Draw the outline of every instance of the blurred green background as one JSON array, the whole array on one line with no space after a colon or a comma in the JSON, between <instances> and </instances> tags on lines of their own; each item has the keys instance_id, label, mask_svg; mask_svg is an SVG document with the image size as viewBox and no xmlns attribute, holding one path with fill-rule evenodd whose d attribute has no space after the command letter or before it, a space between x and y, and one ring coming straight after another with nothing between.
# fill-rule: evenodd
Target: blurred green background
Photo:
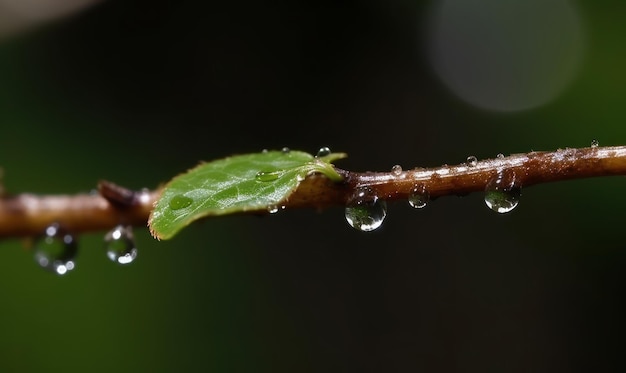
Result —
<instances>
[{"instance_id":1,"label":"blurred green background","mask_svg":"<svg viewBox=\"0 0 626 373\"><path fill-rule=\"evenodd\" d=\"M618 1L588 2L532 2L522 13L517 2L471 1L459 8L456 1L281 2L102 1L60 18L28 17L5 0L0 1L0 20L24 21L23 29L5 34L0 43L0 159L6 189L12 193L71 194L91 191L102 178L135 189L152 188L203 160L283 146L315 153L322 145L350 156L336 165L353 171L386 170L399 163L405 169L463 162L470 155L488 159L498 154L588 146L593 138L602 146L626 144L626 3ZM105 258L103 232L80 235L76 270L60 277L40 269L20 239L0 241L0 372L136 372L389 372L393 371L490 372L619 371L624 368L626 292L626 251L621 210L626 204L623 176L545 184L524 189L519 207L510 214L498 215L487 209L480 194L443 198L418 211L403 203L390 203L386 221L379 230L365 234L348 227L340 207L321 211L285 211L268 217L242 216L211 219L192 225L170 241L156 242L144 228L135 229L139 258L126 267Z\"/></svg>"}]
</instances>

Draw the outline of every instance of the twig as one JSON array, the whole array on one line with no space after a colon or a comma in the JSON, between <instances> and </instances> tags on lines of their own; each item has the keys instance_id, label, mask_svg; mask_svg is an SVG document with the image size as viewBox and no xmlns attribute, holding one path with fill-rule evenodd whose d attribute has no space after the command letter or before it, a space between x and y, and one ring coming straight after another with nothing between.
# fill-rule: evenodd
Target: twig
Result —
<instances>
[{"instance_id":1,"label":"twig","mask_svg":"<svg viewBox=\"0 0 626 373\"><path fill-rule=\"evenodd\" d=\"M112 229L119 224L138 226L146 226L147 219L156 198L156 192L146 190L135 192L105 181L101 181L98 186L99 194L56 195L40 196L25 193L13 196L9 196L0 198L0 237L36 236L43 233L47 227L56 223L68 232L77 233Z\"/></svg>"},{"instance_id":2,"label":"twig","mask_svg":"<svg viewBox=\"0 0 626 373\"><path fill-rule=\"evenodd\" d=\"M494 179L505 178L504 184L520 188L548 182L617 175L626 175L626 146L606 147L592 147L583 148L568 148L550 152L534 152L504 156L479 161L470 157L466 163L451 166L445 165L434 168L419 168L403 171L398 168L389 172L354 172L336 168L344 178L343 182L337 183L319 175L312 175L306 178L284 204L285 208L323 208L347 204L358 188L367 188L375 195L388 201L408 199L418 189L427 192L431 199L449 195L466 195L473 192L482 192ZM99 194L37 196L32 194L20 194L13 196L0 196L0 238L40 235L50 224L58 224L73 233L108 230L120 224L146 227L149 214L158 195L158 191L132 191L103 180L98 186Z\"/></svg>"}]
</instances>

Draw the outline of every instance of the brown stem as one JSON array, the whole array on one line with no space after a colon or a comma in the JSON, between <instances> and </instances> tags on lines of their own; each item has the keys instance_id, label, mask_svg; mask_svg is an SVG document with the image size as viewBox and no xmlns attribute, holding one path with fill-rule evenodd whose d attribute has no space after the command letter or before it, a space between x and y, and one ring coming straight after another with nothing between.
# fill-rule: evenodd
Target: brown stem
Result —
<instances>
[{"instance_id":1,"label":"brown stem","mask_svg":"<svg viewBox=\"0 0 626 373\"><path fill-rule=\"evenodd\" d=\"M626 175L626 146L606 147L568 148L550 152L546 151L516 154L477 161L473 166L469 162L451 166L445 165L434 168L419 168L403 171L399 175L392 172L367 172L361 173L338 170L344 177L346 182L341 185L336 185L324 178L306 179L290 199L286 207L309 207L314 206L322 208L327 206L348 203L356 187L368 187L376 196L389 200L406 200L417 186L422 185L428 192L431 199L448 195L466 195L470 193L484 191L488 183L501 172L506 172L510 178L513 174L516 185L525 188L536 184L582 178L618 175Z\"/></svg>"},{"instance_id":2,"label":"brown stem","mask_svg":"<svg viewBox=\"0 0 626 373\"><path fill-rule=\"evenodd\" d=\"M119 224L138 226L146 226L147 219L156 198L157 192L145 191L134 192L104 181L99 183L98 187L100 194L57 195L41 196L26 193L13 196L0 198L0 237L36 236L43 233L46 228L52 224L58 224L68 232L77 233L110 229Z\"/></svg>"},{"instance_id":3,"label":"brown stem","mask_svg":"<svg viewBox=\"0 0 626 373\"><path fill-rule=\"evenodd\" d=\"M570 148L549 152L533 152L471 162L450 166L446 165L434 168L418 168L399 172L355 172L337 169L344 178L344 182L336 183L320 175L312 175L304 180L285 203L285 208L324 208L332 206L345 205L359 187L368 187L376 196L389 200L406 200L417 186L421 186L427 190L431 199L447 195L463 195L484 190L490 181L503 172L513 179L518 187L528 187L536 184L573 179L617 175L626 175L626 146L606 147ZM149 214L159 191L144 191L134 192L107 182L99 182L99 194L82 194L70 196L38 196L30 194L0 197L0 237L34 236L44 231L47 226L56 223L73 233L110 229L120 224L146 227Z\"/></svg>"}]
</instances>

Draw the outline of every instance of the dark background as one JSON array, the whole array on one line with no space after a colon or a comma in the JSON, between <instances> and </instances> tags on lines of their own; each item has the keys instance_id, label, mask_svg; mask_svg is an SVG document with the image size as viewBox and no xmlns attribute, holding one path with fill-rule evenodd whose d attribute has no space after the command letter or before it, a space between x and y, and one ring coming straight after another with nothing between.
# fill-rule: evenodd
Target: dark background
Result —
<instances>
[{"instance_id":1,"label":"dark background","mask_svg":"<svg viewBox=\"0 0 626 373\"><path fill-rule=\"evenodd\" d=\"M403 203L391 203L382 228L366 234L348 227L340 207L321 211L284 211L268 217L228 216L195 223L170 241L155 241L143 227L135 230L139 254L134 264L119 266L105 258L101 232L80 236L77 268L62 278L40 269L19 239L0 242L0 367L1 371L326 372L490 372L621 371L624 367L626 293L623 177L609 177L547 184L524 189L519 207L509 214L499 215L487 209L480 194L438 199L419 211ZM583 25L584 57L578 72L555 98L527 110L499 111L477 107L455 95L437 76L430 62L428 23L438 1L273 2L127 1L105 1L76 14L41 24L2 40L0 47L0 158L6 190L13 193L70 194L90 191L101 178L135 189L154 187L203 160L284 147L315 153L322 145L350 156L336 165L353 171L388 170L396 163L407 169L461 163L470 154L482 159L510 153L588 146L596 138L602 146L626 144L626 94L626 3L615 1L575 4ZM530 63L541 55L524 54ZM472 2L480 14L481 1Z\"/></svg>"}]
</instances>

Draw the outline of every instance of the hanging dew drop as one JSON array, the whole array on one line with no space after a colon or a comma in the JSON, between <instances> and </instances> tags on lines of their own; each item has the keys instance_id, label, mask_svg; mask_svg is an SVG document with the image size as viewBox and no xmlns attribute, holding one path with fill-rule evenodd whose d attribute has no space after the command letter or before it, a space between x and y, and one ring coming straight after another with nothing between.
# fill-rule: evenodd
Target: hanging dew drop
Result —
<instances>
[{"instance_id":1,"label":"hanging dew drop","mask_svg":"<svg viewBox=\"0 0 626 373\"><path fill-rule=\"evenodd\" d=\"M477 165L477 161L478 163L477 157L473 156L468 156L466 161L469 167L475 167Z\"/></svg>"},{"instance_id":2,"label":"hanging dew drop","mask_svg":"<svg viewBox=\"0 0 626 373\"><path fill-rule=\"evenodd\" d=\"M372 231L380 227L385 219L387 210L387 205L385 200L379 198L368 188L359 188L346 207L345 212L345 217L350 226L360 231L367 232Z\"/></svg>"},{"instance_id":3,"label":"hanging dew drop","mask_svg":"<svg viewBox=\"0 0 626 373\"><path fill-rule=\"evenodd\" d=\"M399 165L394 165L391 170L392 174L397 177L401 175L403 170L401 166Z\"/></svg>"},{"instance_id":4,"label":"hanging dew drop","mask_svg":"<svg viewBox=\"0 0 626 373\"><path fill-rule=\"evenodd\" d=\"M134 261L137 256L137 250L134 239L132 229L130 226L119 225L107 233L104 238L106 251L106 256L112 261L121 264L128 264Z\"/></svg>"},{"instance_id":5,"label":"hanging dew drop","mask_svg":"<svg viewBox=\"0 0 626 373\"><path fill-rule=\"evenodd\" d=\"M170 199L169 203L169 207L173 210L179 210L188 207L192 204L193 200L189 197L179 194L180 195L176 195Z\"/></svg>"},{"instance_id":6,"label":"hanging dew drop","mask_svg":"<svg viewBox=\"0 0 626 373\"><path fill-rule=\"evenodd\" d=\"M516 182L516 174L511 170L505 170L498 173L494 178L490 180L486 186L484 199L487 206L492 210L498 213L508 213L517 207L521 194L521 185Z\"/></svg>"},{"instance_id":7,"label":"hanging dew drop","mask_svg":"<svg viewBox=\"0 0 626 373\"><path fill-rule=\"evenodd\" d=\"M257 181L266 182L274 181L280 177L282 173L282 171L259 171L255 176L255 177Z\"/></svg>"},{"instance_id":8,"label":"hanging dew drop","mask_svg":"<svg viewBox=\"0 0 626 373\"><path fill-rule=\"evenodd\" d=\"M408 201L409 205L414 208L419 209L426 207L430 199L429 193L426 188L424 184L420 184L414 187L409 196Z\"/></svg>"},{"instance_id":9,"label":"hanging dew drop","mask_svg":"<svg viewBox=\"0 0 626 373\"><path fill-rule=\"evenodd\" d=\"M77 254L77 246L74 237L70 234L62 231L58 225L54 224L46 228L44 235L36 240L34 247L34 260L43 268L49 270L59 275L63 275L75 268L75 258Z\"/></svg>"},{"instance_id":10,"label":"hanging dew drop","mask_svg":"<svg viewBox=\"0 0 626 373\"><path fill-rule=\"evenodd\" d=\"M485 202L488 207L495 212L503 214L512 211L518 205L519 201L519 193L492 190L485 192Z\"/></svg>"},{"instance_id":11,"label":"hanging dew drop","mask_svg":"<svg viewBox=\"0 0 626 373\"><path fill-rule=\"evenodd\" d=\"M331 151L329 147L321 147L318 151L316 155L316 158L324 157L330 155L331 153Z\"/></svg>"},{"instance_id":12,"label":"hanging dew drop","mask_svg":"<svg viewBox=\"0 0 626 373\"><path fill-rule=\"evenodd\" d=\"M599 145L599 141L597 139L593 139L591 142L591 147L593 148L597 148Z\"/></svg>"},{"instance_id":13,"label":"hanging dew drop","mask_svg":"<svg viewBox=\"0 0 626 373\"><path fill-rule=\"evenodd\" d=\"M276 214L279 210L279 206L274 204L271 204L267 206L267 209L268 213L272 214Z\"/></svg>"}]
</instances>

